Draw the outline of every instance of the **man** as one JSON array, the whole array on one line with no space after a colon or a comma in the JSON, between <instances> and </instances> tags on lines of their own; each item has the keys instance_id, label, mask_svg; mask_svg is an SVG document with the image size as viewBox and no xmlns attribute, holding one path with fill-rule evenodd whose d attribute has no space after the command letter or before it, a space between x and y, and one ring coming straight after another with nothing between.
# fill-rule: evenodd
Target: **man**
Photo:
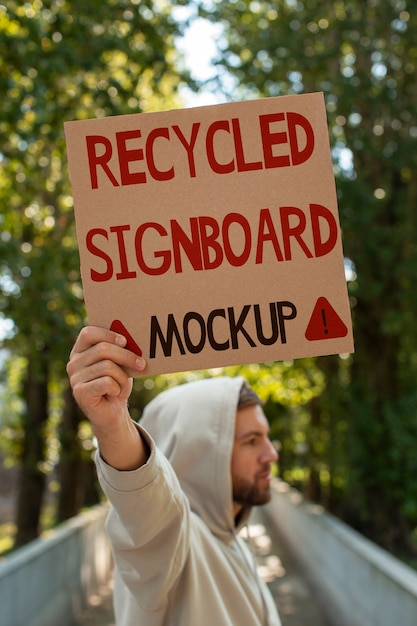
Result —
<instances>
[{"instance_id":1,"label":"man","mask_svg":"<svg viewBox=\"0 0 417 626\"><path fill-rule=\"evenodd\" d=\"M139 425L130 420L127 403L132 387L132 376L142 374L147 364L126 348L126 338L111 331L88 326L80 334L71 353L67 368L75 398L91 424L99 445L96 461L101 484L112 505L107 525L115 558L115 586L114 601L117 626L281 626L271 595L257 574L254 558L237 532L247 521L252 506L269 501L270 466L278 457L268 437L268 424L256 395L245 384L244 379L221 377L178 386L161 394L147 406Z\"/></svg>"}]
</instances>

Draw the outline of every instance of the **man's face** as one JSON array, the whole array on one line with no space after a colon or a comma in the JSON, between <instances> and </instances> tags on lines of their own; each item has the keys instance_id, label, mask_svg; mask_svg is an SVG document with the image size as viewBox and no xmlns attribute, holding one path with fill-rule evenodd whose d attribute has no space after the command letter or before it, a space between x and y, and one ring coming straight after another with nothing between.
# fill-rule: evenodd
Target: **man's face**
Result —
<instances>
[{"instance_id":1,"label":"man's face","mask_svg":"<svg viewBox=\"0 0 417 626\"><path fill-rule=\"evenodd\" d=\"M271 464L277 460L278 455L269 438L269 425L262 409L259 405L254 405L243 408L237 412L234 443L231 467L233 492L234 512L236 516L243 507L265 504L270 500Z\"/></svg>"}]
</instances>

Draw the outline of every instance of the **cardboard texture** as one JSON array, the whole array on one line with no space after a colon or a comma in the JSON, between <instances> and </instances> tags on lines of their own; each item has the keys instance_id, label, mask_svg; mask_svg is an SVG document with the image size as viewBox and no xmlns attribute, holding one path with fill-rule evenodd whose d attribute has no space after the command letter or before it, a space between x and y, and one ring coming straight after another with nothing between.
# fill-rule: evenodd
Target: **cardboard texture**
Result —
<instances>
[{"instance_id":1,"label":"cardboard texture","mask_svg":"<svg viewBox=\"0 0 417 626\"><path fill-rule=\"evenodd\" d=\"M68 122L65 127L86 306L90 324L116 329L129 337L129 346L147 360L147 375L350 352L354 351L336 196L323 94L315 93L171 111Z\"/></svg>"}]
</instances>

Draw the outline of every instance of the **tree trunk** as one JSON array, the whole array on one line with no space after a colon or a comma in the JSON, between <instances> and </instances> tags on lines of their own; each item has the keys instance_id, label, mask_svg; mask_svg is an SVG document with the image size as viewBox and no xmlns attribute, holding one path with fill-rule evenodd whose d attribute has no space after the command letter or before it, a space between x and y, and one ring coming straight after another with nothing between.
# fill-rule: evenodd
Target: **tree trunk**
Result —
<instances>
[{"instance_id":1,"label":"tree trunk","mask_svg":"<svg viewBox=\"0 0 417 626\"><path fill-rule=\"evenodd\" d=\"M60 440L61 442L61 451L58 469L58 477L60 485L60 489L58 502L57 521L61 522L75 515L79 512L82 500L81 469L81 449L78 434L78 428L81 417L80 412L73 398L70 387L69 386L63 394L64 403L61 426Z\"/></svg>"},{"instance_id":2,"label":"tree trunk","mask_svg":"<svg viewBox=\"0 0 417 626\"><path fill-rule=\"evenodd\" d=\"M316 448L316 443L315 439L320 428L320 417L321 413L319 403L317 399L313 399L310 404L310 419L309 436L307 458L307 462L309 470L309 478L306 487L306 496L309 500L320 504L322 500L322 492L319 472L318 468L320 461L317 455Z\"/></svg>"},{"instance_id":3,"label":"tree trunk","mask_svg":"<svg viewBox=\"0 0 417 626\"><path fill-rule=\"evenodd\" d=\"M48 418L48 379L47 362L43 355L40 355L39 363L29 358L26 381L24 387L24 397L26 405L25 428L18 491L16 519L17 531L15 542L15 547L20 546L36 538L40 531L40 517L46 481L46 476L42 466L46 458L45 429Z\"/></svg>"},{"instance_id":4,"label":"tree trunk","mask_svg":"<svg viewBox=\"0 0 417 626\"><path fill-rule=\"evenodd\" d=\"M64 393L64 404L61 427L61 451L58 472L58 477L60 485L60 490L58 502L57 521L61 522L78 514L81 508L91 506L100 502L100 493L94 464L89 452L83 451L79 437L79 425L83 417L81 412L74 400L69 386Z\"/></svg>"},{"instance_id":5,"label":"tree trunk","mask_svg":"<svg viewBox=\"0 0 417 626\"><path fill-rule=\"evenodd\" d=\"M96 469L93 461L90 456L89 458L83 460L82 469L83 499L82 506L88 507L93 506L101 502L102 494L98 481Z\"/></svg>"}]
</instances>

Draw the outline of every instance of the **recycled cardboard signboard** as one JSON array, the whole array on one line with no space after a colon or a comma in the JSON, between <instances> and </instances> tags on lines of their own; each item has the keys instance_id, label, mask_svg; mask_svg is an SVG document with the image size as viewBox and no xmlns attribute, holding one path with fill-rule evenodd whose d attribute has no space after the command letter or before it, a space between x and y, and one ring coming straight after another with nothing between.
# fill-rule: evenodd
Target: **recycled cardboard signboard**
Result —
<instances>
[{"instance_id":1,"label":"recycled cardboard signboard","mask_svg":"<svg viewBox=\"0 0 417 626\"><path fill-rule=\"evenodd\" d=\"M90 324L112 328L128 336L130 348L146 357L148 375L161 373L352 352L353 342L334 180L323 95L315 93L171 111L68 122L65 127L86 306Z\"/></svg>"}]
</instances>

